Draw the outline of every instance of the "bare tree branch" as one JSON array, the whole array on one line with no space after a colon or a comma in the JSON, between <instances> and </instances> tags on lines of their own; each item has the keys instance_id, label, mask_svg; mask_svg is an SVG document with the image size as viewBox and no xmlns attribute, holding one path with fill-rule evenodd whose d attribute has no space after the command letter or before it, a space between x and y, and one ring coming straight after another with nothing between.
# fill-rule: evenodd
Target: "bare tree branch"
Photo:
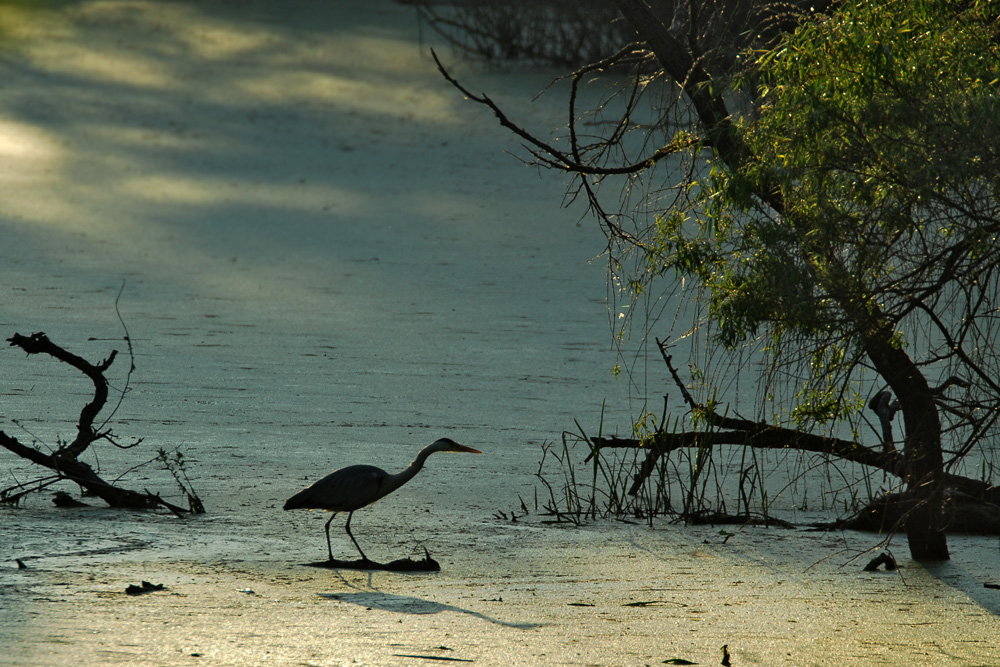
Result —
<instances>
[{"instance_id":1,"label":"bare tree branch","mask_svg":"<svg viewBox=\"0 0 1000 667\"><path fill-rule=\"evenodd\" d=\"M584 175L624 175L643 171L662 159L697 146L699 142L692 138L678 138L672 143L658 149L641 161L618 167L601 167L579 161L548 143L543 141L509 119L496 103L485 94L479 95L474 94L461 84L449 73L441 62L436 53L432 50L432 55L439 70L444 78L470 100L486 106L494 113L500 124L530 144L534 148L528 148L534 158L546 166L557 169ZM577 145L574 140L572 150L577 151Z\"/></svg>"},{"instance_id":2,"label":"bare tree branch","mask_svg":"<svg viewBox=\"0 0 1000 667\"><path fill-rule=\"evenodd\" d=\"M51 342L44 333L39 332L27 337L16 333L8 340L11 346L21 347L28 355L46 354L75 368L87 376L94 384L94 396L82 409L77 426L77 436L72 442L60 447L50 454L22 443L0 429L0 446L15 454L55 473L56 479L34 486L33 491L59 480L70 480L100 498L111 507L141 509L163 506L180 516L184 510L149 492L142 493L118 487L103 480L90 465L78 459L95 440L104 439L113 442L109 430L100 431L94 427L94 421L106 404L108 396L108 382L103 373L110 367L118 354L115 350L99 364L93 364ZM17 502L24 492L10 493L16 489L24 489L22 484L0 492L0 502Z\"/></svg>"}]
</instances>

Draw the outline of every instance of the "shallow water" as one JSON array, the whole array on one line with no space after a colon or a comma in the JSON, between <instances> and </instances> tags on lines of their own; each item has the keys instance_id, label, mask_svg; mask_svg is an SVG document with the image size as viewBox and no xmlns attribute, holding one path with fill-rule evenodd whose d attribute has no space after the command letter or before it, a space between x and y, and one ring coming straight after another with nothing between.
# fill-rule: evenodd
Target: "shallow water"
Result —
<instances>
[{"instance_id":1,"label":"shallow water","mask_svg":"<svg viewBox=\"0 0 1000 667\"><path fill-rule=\"evenodd\" d=\"M998 596L981 584L1000 578L996 540L955 539L953 562L931 569L910 562L897 542L902 574L861 574L858 556L881 543L879 536L704 528L600 522L580 529L549 526L534 509L540 448L575 421L594 431L605 400L605 431L629 432L630 388L613 377L601 233L576 210L559 207L563 183L502 153L518 146L485 111L463 101L436 73L409 11L390 2L166 3L62 2L20 20L0 55L0 135L2 323L8 334L44 331L56 342L95 361L124 346L114 302L124 280L119 308L134 345L137 370L112 426L123 441L142 437L142 455L102 447L93 463L111 478L162 449L181 447L209 514L180 522L170 514L54 509L46 495L0 511L0 647L13 665L163 664L415 664L429 655L494 664L651 664L678 657L713 665L727 643L738 665L997 664ZM384 560L432 552L444 569L438 576L316 571L301 565L325 556L321 514L279 511L285 498L335 467L362 462L401 470L424 444L445 435L485 451L483 456L437 454L413 483L353 519L355 533L372 557ZM67 438L91 387L63 366L10 349L4 358L2 428L29 441ZM465 80L502 101L524 100L547 84L549 73L487 75L450 57ZM550 128L564 117L558 90L521 113L531 127ZM125 485L173 494L170 476L153 464L128 474ZM122 590L143 579L167 585L168 592L127 599ZM7 479L33 477L23 462L0 453ZM338 519L333 532L335 555L352 556ZM122 355L111 370L116 386L124 386L126 362Z\"/></svg>"}]
</instances>

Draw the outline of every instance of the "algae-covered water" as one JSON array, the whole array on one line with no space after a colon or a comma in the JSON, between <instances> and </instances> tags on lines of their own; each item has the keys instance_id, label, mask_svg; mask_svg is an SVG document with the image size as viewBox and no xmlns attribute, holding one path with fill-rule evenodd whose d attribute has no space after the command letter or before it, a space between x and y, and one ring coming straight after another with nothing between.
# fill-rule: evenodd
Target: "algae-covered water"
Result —
<instances>
[{"instance_id":1,"label":"algae-covered water","mask_svg":"<svg viewBox=\"0 0 1000 667\"><path fill-rule=\"evenodd\" d=\"M517 145L484 111L466 102L437 74L411 10L392 2L94 2L6 5L0 15L8 27L0 58L0 264L3 336L38 331L94 362L120 350L108 376L124 388L128 363L115 301L133 344L136 369L111 425L121 441L145 440L133 451L101 447L88 460L111 479L163 450L179 449L209 513L181 521L169 514L55 508L45 493L0 513L0 653L3 665L406 665L448 660L493 665L645 665L678 659L717 665L726 644L734 665L998 665L1000 592L983 586L1000 580L996 539L952 538L953 561L932 568L910 562L899 539L892 544L902 569L894 573L860 571L881 536L597 521L579 528L547 524L535 505L540 448L579 420L595 431L606 401L605 432L628 432L636 389L614 376L601 230L560 203L565 183L503 154ZM373 559L422 556L425 546L443 566L439 574L327 571L302 565L325 557L324 514L280 511L285 498L337 466L365 462L400 471L422 446L443 435L483 450L483 456L437 454L410 485L353 517L353 531ZM45 448L68 436L91 387L64 365L9 349L2 353L2 429ZM519 108L522 122L543 132L565 117L558 91L524 106L554 73L484 73L443 49L469 84ZM155 463L128 473L124 485L174 495L174 480ZM4 486L35 474L20 459L1 454ZM335 556L354 556L338 518L332 531ZM130 598L123 590L145 579L167 590Z\"/></svg>"}]
</instances>

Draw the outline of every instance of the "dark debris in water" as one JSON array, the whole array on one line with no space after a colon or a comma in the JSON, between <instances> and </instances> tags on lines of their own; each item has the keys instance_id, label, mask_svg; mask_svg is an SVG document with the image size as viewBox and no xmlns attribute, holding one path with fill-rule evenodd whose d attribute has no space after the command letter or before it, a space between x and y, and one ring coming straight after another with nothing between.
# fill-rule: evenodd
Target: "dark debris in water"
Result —
<instances>
[{"instance_id":1,"label":"dark debris in water","mask_svg":"<svg viewBox=\"0 0 1000 667\"><path fill-rule=\"evenodd\" d=\"M865 571L877 571L879 566L884 565L887 572L897 570L897 563L891 554L887 553L883 553L870 561L864 568Z\"/></svg>"},{"instance_id":2,"label":"dark debris in water","mask_svg":"<svg viewBox=\"0 0 1000 667\"><path fill-rule=\"evenodd\" d=\"M126 594L133 596L159 591L167 590L163 584L153 584L147 581L142 581L140 587L132 584L127 587L125 591Z\"/></svg>"},{"instance_id":3,"label":"dark debris in water","mask_svg":"<svg viewBox=\"0 0 1000 667\"><path fill-rule=\"evenodd\" d=\"M369 559L343 560L334 559L305 564L306 566L327 569L373 570L401 572L437 572L441 569L438 562L426 554L423 559L415 560L409 558L399 559L386 563L380 563Z\"/></svg>"}]
</instances>

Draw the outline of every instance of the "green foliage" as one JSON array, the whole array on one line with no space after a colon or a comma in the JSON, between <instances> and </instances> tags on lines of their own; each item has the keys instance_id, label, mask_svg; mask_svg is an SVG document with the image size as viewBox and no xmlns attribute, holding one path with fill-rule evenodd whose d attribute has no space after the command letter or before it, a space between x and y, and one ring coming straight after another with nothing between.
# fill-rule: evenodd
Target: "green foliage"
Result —
<instances>
[{"instance_id":1,"label":"green foliage","mask_svg":"<svg viewBox=\"0 0 1000 667\"><path fill-rule=\"evenodd\" d=\"M757 102L733 127L743 150L738 156L718 156L714 168L685 206L659 218L646 253L655 271L695 279L703 288L717 343L732 349L756 339L772 350L796 350L803 371L793 419L827 422L864 407L856 389L844 384L862 359L865 342L878 338L901 350L920 337L924 360L944 359L962 321L982 313L974 303L989 287L970 288L982 274L987 284L1000 260L1000 31L997 3L858 0L839 4L834 15L803 24L771 52L759 55ZM915 316L933 321L934 335L917 336Z\"/></svg>"},{"instance_id":2,"label":"green foliage","mask_svg":"<svg viewBox=\"0 0 1000 667\"><path fill-rule=\"evenodd\" d=\"M983 194L994 194L997 174L997 138L1000 127L1000 50L983 2L958 12L959 3L902 2L845 4L832 19L804 25L784 47L764 60L761 118L744 127L757 158L745 175L759 184L767 182L780 189L800 237L820 255L825 243L848 243L853 266L869 274L893 254L894 246L917 235L949 238L971 222L963 216L935 216L936 208L953 206L964 188L984 189ZM822 269L822 259L813 260Z\"/></svg>"}]
</instances>

